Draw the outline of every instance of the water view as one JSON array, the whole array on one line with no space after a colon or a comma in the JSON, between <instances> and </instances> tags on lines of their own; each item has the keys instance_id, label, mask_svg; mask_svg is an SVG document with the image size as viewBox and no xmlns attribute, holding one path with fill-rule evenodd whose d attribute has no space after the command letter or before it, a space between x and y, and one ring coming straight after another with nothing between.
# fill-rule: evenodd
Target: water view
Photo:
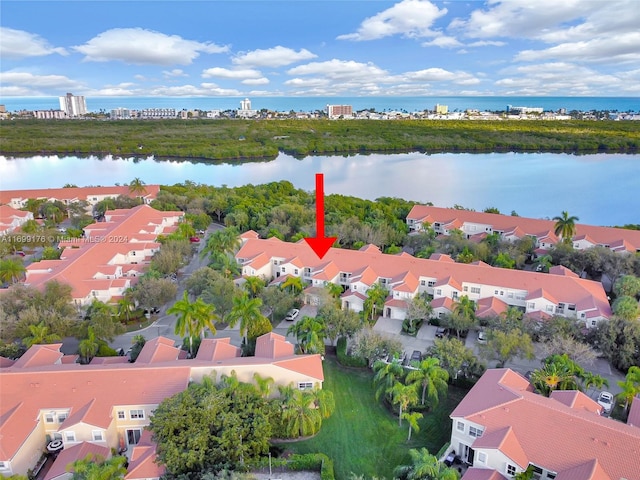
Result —
<instances>
[{"instance_id":1,"label":"water view","mask_svg":"<svg viewBox=\"0 0 640 480\"><path fill-rule=\"evenodd\" d=\"M147 183L172 184L187 181L229 187L286 180L305 190L314 190L314 173L325 173L325 192L374 199L383 196L392 196L449 207L455 204L478 210L494 206L507 215L513 210L522 216L538 218L552 217L565 210L579 217L581 223L600 225L618 225L640 222L640 159L638 155L607 154L577 155L540 153L468 154L437 154L407 153L391 155L315 156L299 160L281 153L275 161L246 163L239 165L202 163L148 159L44 156L25 158L0 157L0 188L4 190L32 188L54 188L69 183L80 186L124 184L137 177Z\"/></svg>"}]
</instances>

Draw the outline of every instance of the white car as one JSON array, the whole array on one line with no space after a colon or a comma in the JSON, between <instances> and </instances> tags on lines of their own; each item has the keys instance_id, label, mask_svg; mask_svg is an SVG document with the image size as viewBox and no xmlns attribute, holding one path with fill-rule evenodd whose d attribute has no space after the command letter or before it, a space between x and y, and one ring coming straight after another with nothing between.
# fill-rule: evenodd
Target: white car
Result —
<instances>
[{"instance_id":1,"label":"white car","mask_svg":"<svg viewBox=\"0 0 640 480\"><path fill-rule=\"evenodd\" d=\"M478 332L477 341L482 344L486 343L487 339L486 334L484 330L479 330Z\"/></svg>"},{"instance_id":2,"label":"white car","mask_svg":"<svg viewBox=\"0 0 640 480\"><path fill-rule=\"evenodd\" d=\"M606 414L610 413L613 407L613 403L614 399L613 395L609 392L603 391L598 396L597 402L603 409Z\"/></svg>"},{"instance_id":3,"label":"white car","mask_svg":"<svg viewBox=\"0 0 640 480\"><path fill-rule=\"evenodd\" d=\"M286 314L285 319L287 321L293 321L298 317L300 312L299 311L298 309L292 309Z\"/></svg>"}]
</instances>

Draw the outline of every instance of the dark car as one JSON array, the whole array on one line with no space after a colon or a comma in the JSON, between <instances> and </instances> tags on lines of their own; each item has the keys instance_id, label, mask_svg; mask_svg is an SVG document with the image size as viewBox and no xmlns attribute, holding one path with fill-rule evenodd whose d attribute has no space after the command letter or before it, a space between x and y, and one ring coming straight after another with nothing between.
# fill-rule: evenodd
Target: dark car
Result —
<instances>
[{"instance_id":1,"label":"dark car","mask_svg":"<svg viewBox=\"0 0 640 480\"><path fill-rule=\"evenodd\" d=\"M438 338L443 338L449 334L448 329L444 327L437 327L437 329L435 335Z\"/></svg>"},{"instance_id":2,"label":"dark car","mask_svg":"<svg viewBox=\"0 0 640 480\"><path fill-rule=\"evenodd\" d=\"M420 351L416 350L414 350L410 358L410 362L420 362L422 359L422 354Z\"/></svg>"}]
</instances>

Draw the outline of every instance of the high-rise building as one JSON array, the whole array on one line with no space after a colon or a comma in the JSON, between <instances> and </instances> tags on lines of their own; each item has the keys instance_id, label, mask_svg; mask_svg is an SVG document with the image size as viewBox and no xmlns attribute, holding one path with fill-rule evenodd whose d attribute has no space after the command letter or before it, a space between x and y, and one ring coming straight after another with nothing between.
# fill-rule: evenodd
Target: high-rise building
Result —
<instances>
[{"instance_id":1,"label":"high-rise building","mask_svg":"<svg viewBox=\"0 0 640 480\"><path fill-rule=\"evenodd\" d=\"M75 96L71 93L67 93L64 97L59 97L60 106L60 110L64 111L69 117L75 117L83 115L87 113L86 101L84 96Z\"/></svg>"},{"instance_id":2,"label":"high-rise building","mask_svg":"<svg viewBox=\"0 0 640 480\"><path fill-rule=\"evenodd\" d=\"M448 106L446 105L436 104L434 109L436 114L444 115L448 114Z\"/></svg>"},{"instance_id":3,"label":"high-rise building","mask_svg":"<svg viewBox=\"0 0 640 480\"><path fill-rule=\"evenodd\" d=\"M336 118L341 116L345 117L349 116L353 116L353 109L351 105L326 105L326 113L329 118Z\"/></svg>"}]
</instances>

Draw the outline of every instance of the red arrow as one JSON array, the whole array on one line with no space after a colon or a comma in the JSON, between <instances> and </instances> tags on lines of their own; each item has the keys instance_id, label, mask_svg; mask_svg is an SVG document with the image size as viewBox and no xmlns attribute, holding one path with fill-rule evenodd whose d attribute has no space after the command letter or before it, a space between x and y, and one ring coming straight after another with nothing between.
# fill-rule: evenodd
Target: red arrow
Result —
<instances>
[{"instance_id":1,"label":"red arrow","mask_svg":"<svg viewBox=\"0 0 640 480\"><path fill-rule=\"evenodd\" d=\"M324 220L324 189L323 174L318 172L315 176L316 188L316 237L303 238L321 260L325 256L329 249L337 239L337 237L325 237Z\"/></svg>"}]
</instances>

